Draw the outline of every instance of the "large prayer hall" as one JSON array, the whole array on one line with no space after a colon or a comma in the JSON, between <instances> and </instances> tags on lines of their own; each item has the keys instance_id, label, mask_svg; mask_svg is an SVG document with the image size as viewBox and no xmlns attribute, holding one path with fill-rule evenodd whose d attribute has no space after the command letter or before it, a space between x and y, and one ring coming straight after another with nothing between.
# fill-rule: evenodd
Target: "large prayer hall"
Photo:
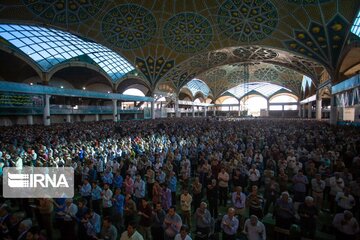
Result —
<instances>
[{"instance_id":1,"label":"large prayer hall","mask_svg":"<svg viewBox=\"0 0 360 240\"><path fill-rule=\"evenodd\" d=\"M360 2L356 0L1 0L0 8L0 239L9 240L253 240L279 239L360 240Z\"/></svg>"}]
</instances>

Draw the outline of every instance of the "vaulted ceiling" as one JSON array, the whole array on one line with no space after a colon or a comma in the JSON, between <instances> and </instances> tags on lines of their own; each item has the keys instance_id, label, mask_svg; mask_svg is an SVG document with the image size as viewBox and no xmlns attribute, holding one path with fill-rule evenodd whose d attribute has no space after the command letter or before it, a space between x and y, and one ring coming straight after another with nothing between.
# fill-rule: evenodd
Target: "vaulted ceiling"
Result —
<instances>
[{"instance_id":1,"label":"vaulted ceiling","mask_svg":"<svg viewBox=\"0 0 360 240\"><path fill-rule=\"evenodd\" d=\"M155 91L157 88L179 90L190 80L196 77L207 83L213 94L218 95L242 81L244 65L249 67L250 81L263 81L277 83L299 94L302 74L309 76L317 83L324 70L334 77L339 64L338 60L349 38L350 27L359 9L360 2L356 0L207 0L131 0L124 1L108 0L56 0L52 1L30 0L3 0L0 6L0 20L4 23L26 23L58 28L92 40L110 48L124 57L138 69L140 76L150 83L151 91Z\"/></svg>"}]
</instances>

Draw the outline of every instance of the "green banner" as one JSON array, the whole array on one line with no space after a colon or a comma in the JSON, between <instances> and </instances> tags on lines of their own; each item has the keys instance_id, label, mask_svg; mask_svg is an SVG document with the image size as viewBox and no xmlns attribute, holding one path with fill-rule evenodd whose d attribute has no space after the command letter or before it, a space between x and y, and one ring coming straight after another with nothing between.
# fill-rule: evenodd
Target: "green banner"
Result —
<instances>
[{"instance_id":1,"label":"green banner","mask_svg":"<svg viewBox=\"0 0 360 240\"><path fill-rule=\"evenodd\" d=\"M43 96L39 95L25 94L12 93L4 92L0 92L0 107L16 107L18 106L39 107L44 105L44 101Z\"/></svg>"}]
</instances>

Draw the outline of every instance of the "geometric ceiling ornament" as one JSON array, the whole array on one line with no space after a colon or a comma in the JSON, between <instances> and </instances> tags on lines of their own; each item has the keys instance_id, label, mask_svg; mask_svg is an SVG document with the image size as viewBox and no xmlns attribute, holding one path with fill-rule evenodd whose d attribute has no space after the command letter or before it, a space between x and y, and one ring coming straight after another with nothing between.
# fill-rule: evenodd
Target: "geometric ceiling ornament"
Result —
<instances>
[{"instance_id":1,"label":"geometric ceiling ornament","mask_svg":"<svg viewBox=\"0 0 360 240\"><path fill-rule=\"evenodd\" d=\"M293 3L305 5L312 4L316 4L321 3L319 4L323 3L331 1L332 0L287 0L288 2Z\"/></svg>"},{"instance_id":2,"label":"geometric ceiling ornament","mask_svg":"<svg viewBox=\"0 0 360 240\"><path fill-rule=\"evenodd\" d=\"M243 77L245 73L243 68L239 69L241 70L237 70L230 73L227 77L229 83L239 84L244 81Z\"/></svg>"},{"instance_id":3,"label":"geometric ceiling ornament","mask_svg":"<svg viewBox=\"0 0 360 240\"><path fill-rule=\"evenodd\" d=\"M210 22L204 17L195 13L189 12L185 12L176 15L169 19L166 23L163 30L163 37L165 42L168 47L178 52L185 53L192 53L200 51L206 48L210 43L212 39L213 34L212 28Z\"/></svg>"},{"instance_id":4,"label":"geometric ceiling ornament","mask_svg":"<svg viewBox=\"0 0 360 240\"><path fill-rule=\"evenodd\" d=\"M23 2L30 11L37 16L47 21L54 23L66 24L77 23L84 21L98 13L102 7L105 1L101 0L73 0L69 1L59 0L52 1L34 0L23 0Z\"/></svg>"},{"instance_id":5,"label":"geometric ceiling ornament","mask_svg":"<svg viewBox=\"0 0 360 240\"><path fill-rule=\"evenodd\" d=\"M247 47L242 47L236 48L233 52L233 54L237 57L241 58L240 62L241 61L256 60L256 61L273 59L274 58L278 56L278 55L275 51L268 49L266 49L261 47L249 46L245 46Z\"/></svg>"},{"instance_id":6,"label":"geometric ceiling ornament","mask_svg":"<svg viewBox=\"0 0 360 240\"><path fill-rule=\"evenodd\" d=\"M226 61L228 57L228 54L224 52L218 51L212 51L212 52L204 54L200 54L193 57L191 61L191 65L192 67L201 68L210 68L215 66L220 65Z\"/></svg>"},{"instance_id":7,"label":"geometric ceiling ornament","mask_svg":"<svg viewBox=\"0 0 360 240\"><path fill-rule=\"evenodd\" d=\"M223 33L234 40L244 42L251 42L261 40L268 37L276 28L279 19L276 7L268 0L242 0L244 1L236 0L228 0L220 6L218 13L218 18L217 18L219 26Z\"/></svg>"},{"instance_id":8,"label":"geometric ceiling ornament","mask_svg":"<svg viewBox=\"0 0 360 240\"><path fill-rule=\"evenodd\" d=\"M339 15L335 15L325 26L313 21L309 24L309 28L305 31L296 29L293 31L294 39L292 40L287 40L283 41L284 44L288 49L318 60L327 63L330 67L335 68L341 50L346 38L346 35L349 24L343 17Z\"/></svg>"},{"instance_id":9,"label":"geometric ceiling ornament","mask_svg":"<svg viewBox=\"0 0 360 240\"><path fill-rule=\"evenodd\" d=\"M225 62L228 57L228 54L223 52L217 51L213 51L215 52L211 52L208 57L208 64L211 66L215 66L220 64L224 62Z\"/></svg>"},{"instance_id":10,"label":"geometric ceiling ornament","mask_svg":"<svg viewBox=\"0 0 360 240\"><path fill-rule=\"evenodd\" d=\"M295 71L285 67L278 65L274 65L274 66L279 72L287 74L293 74L298 72L295 72Z\"/></svg>"},{"instance_id":11,"label":"geometric ceiling ornament","mask_svg":"<svg viewBox=\"0 0 360 240\"><path fill-rule=\"evenodd\" d=\"M102 33L105 38L108 42L114 46L125 50L129 50L138 48L148 43L156 33L156 19L152 13L147 9L141 6L134 4L124 4L116 7L110 10L104 17L102 21Z\"/></svg>"},{"instance_id":12,"label":"geometric ceiling ornament","mask_svg":"<svg viewBox=\"0 0 360 240\"><path fill-rule=\"evenodd\" d=\"M150 56L149 56L145 59L144 59L137 57L135 61L135 63L137 67L145 76L150 83L154 85L171 69L174 67L174 60L167 60L166 61L164 57L154 58Z\"/></svg>"},{"instance_id":13,"label":"geometric ceiling ornament","mask_svg":"<svg viewBox=\"0 0 360 240\"><path fill-rule=\"evenodd\" d=\"M338 59L347 35L347 30L349 26L349 24L344 18L339 15L336 15L327 25L327 30L329 38L328 40L331 53L332 53L332 63L334 67L337 63Z\"/></svg>"},{"instance_id":14,"label":"geometric ceiling ornament","mask_svg":"<svg viewBox=\"0 0 360 240\"><path fill-rule=\"evenodd\" d=\"M226 76L227 72L227 71L223 69L217 69L219 68L211 70L206 73L206 78L211 84L211 82L215 82L219 80L220 80Z\"/></svg>"},{"instance_id":15,"label":"geometric ceiling ornament","mask_svg":"<svg viewBox=\"0 0 360 240\"><path fill-rule=\"evenodd\" d=\"M259 68L261 69L257 69L254 73L254 77L259 81L268 82L273 82L278 80L279 76L279 75L276 70L269 68Z\"/></svg>"}]
</instances>

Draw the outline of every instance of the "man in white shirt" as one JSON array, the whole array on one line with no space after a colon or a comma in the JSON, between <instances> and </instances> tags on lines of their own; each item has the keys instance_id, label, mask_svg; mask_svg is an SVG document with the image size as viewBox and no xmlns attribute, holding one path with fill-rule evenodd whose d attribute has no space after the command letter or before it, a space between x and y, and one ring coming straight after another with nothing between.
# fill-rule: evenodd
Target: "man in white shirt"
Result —
<instances>
[{"instance_id":1,"label":"man in white shirt","mask_svg":"<svg viewBox=\"0 0 360 240\"><path fill-rule=\"evenodd\" d=\"M104 189L101 194L102 196L103 214L105 216L111 216L112 204L112 198L113 194L111 190L110 191L109 186L106 182L104 185Z\"/></svg>"},{"instance_id":2,"label":"man in white shirt","mask_svg":"<svg viewBox=\"0 0 360 240\"><path fill-rule=\"evenodd\" d=\"M256 169L256 165L254 163L249 171L249 176L250 186L256 185L257 187L259 184L259 180L261 176L259 171L260 170Z\"/></svg>"},{"instance_id":3,"label":"man in white shirt","mask_svg":"<svg viewBox=\"0 0 360 240\"><path fill-rule=\"evenodd\" d=\"M179 232L175 237L174 240L192 240L192 239L188 234L188 227L185 225L183 225L180 230L180 234Z\"/></svg>"},{"instance_id":4,"label":"man in white shirt","mask_svg":"<svg viewBox=\"0 0 360 240\"><path fill-rule=\"evenodd\" d=\"M352 210L355 205L355 199L350 193L350 189L349 187L345 187L343 192L338 192L336 196L335 201L337 202L337 206L339 210L338 212L343 212L341 211L347 210L352 211Z\"/></svg>"},{"instance_id":5,"label":"man in white shirt","mask_svg":"<svg viewBox=\"0 0 360 240\"><path fill-rule=\"evenodd\" d=\"M120 239L121 240L144 240L142 235L136 230L136 224L131 222L128 225L127 230L122 233Z\"/></svg>"},{"instance_id":6,"label":"man in white shirt","mask_svg":"<svg viewBox=\"0 0 360 240\"><path fill-rule=\"evenodd\" d=\"M323 193L326 185L324 180L321 179L321 175L320 174L316 174L314 179L311 180L312 196L314 199L314 203L316 207L320 210L322 208L323 198Z\"/></svg>"},{"instance_id":7,"label":"man in white shirt","mask_svg":"<svg viewBox=\"0 0 360 240\"><path fill-rule=\"evenodd\" d=\"M333 211L334 211L335 207L335 199L338 192L342 192L345 186L343 179L341 178L339 173L335 173L334 176L329 179L330 191L330 210Z\"/></svg>"},{"instance_id":8,"label":"man in white shirt","mask_svg":"<svg viewBox=\"0 0 360 240\"><path fill-rule=\"evenodd\" d=\"M187 226L191 227L191 210L192 196L189 194L187 189L184 189L183 192L180 197L180 202L182 213L182 217L183 223L189 225Z\"/></svg>"},{"instance_id":9,"label":"man in white shirt","mask_svg":"<svg viewBox=\"0 0 360 240\"><path fill-rule=\"evenodd\" d=\"M244 228L244 232L247 236L247 239L250 240L266 240L266 230L264 224L260 221L258 220L257 216L253 215L251 215L250 218L245 221Z\"/></svg>"},{"instance_id":10,"label":"man in white shirt","mask_svg":"<svg viewBox=\"0 0 360 240\"><path fill-rule=\"evenodd\" d=\"M220 172L218 174L219 195L219 205L224 204L222 205L226 207L227 204L228 188L229 174L226 172L224 167L222 167Z\"/></svg>"},{"instance_id":11,"label":"man in white shirt","mask_svg":"<svg viewBox=\"0 0 360 240\"><path fill-rule=\"evenodd\" d=\"M333 220L333 225L336 229L337 230L336 235L336 239L338 240L351 239L355 239L356 234L359 233L360 229L359 228L359 224L356 219L350 211L346 210L345 209L344 213L340 213L336 214Z\"/></svg>"}]
</instances>

